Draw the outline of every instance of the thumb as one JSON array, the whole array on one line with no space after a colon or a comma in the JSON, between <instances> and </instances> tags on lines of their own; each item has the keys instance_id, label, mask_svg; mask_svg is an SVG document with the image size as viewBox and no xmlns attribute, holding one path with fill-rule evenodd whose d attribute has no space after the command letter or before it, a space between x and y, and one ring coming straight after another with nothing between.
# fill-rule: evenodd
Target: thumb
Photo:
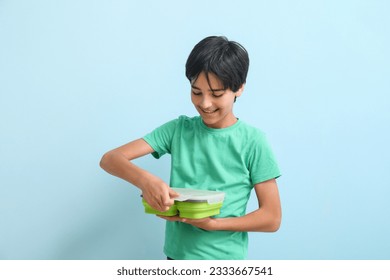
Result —
<instances>
[{"instance_id":1,"label":"thumb","mask_svg":"<svg viewBox=\"0 0 390 280\"><path fill-rule=\"evenodd\" d=\"M175 198L181 195L170 188L169 190L169 194L170 198Z\"/></svg>"},{"instance_id":2,"label":"thumb","mask_svg":"<svg viewBox=\"0 0 390 280\"><path fill-rule=\"evenodd\" d=\"M173 205L174 203L174 198L178 197L180 195L174 191L173 191L170 187L168 191L168 195L169 196L165 197L164 201L164 205L169 206Z\"/></svg>"}]
</instances>

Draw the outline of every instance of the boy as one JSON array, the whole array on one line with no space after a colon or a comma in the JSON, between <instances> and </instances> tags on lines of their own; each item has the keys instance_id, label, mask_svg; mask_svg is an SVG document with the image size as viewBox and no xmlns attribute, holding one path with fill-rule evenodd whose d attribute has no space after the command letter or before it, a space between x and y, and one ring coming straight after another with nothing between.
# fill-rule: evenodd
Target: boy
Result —
<instances>
[{"instance_id":1,"label":"boy","mask_svg":"<svg viewBox=\"0 0 390 280\"><path fill-rule=\"evenodd\" d=\"M211 36L204 39L197 44L189 55L186 65L186 74L191 86L191 100L200 115L193 118L182 116L161 126L141 139L136 140L106 153L101 160L101 167L111 174L120 177L141 189L144 198L155 210L166 211L174 202L174 198L178 196L170 187L204 189L226 192L225 199L219 216L201 219L184 219L177 216L160 218L167 219L164 252L169 259L246 259L248 243L248 231L271 232L278 230L281 220L281 209L276 178L280 176L277 164L262 132L246 124L234 116L233 105L236 100L243 92L249 65L249 59L246 50L239 44L224 37ZM156 159L167 153L171 154L171 177L169 186L159 178L133 164L131 160L151 153ZM259 203L259 209L245 215L246 206L253 187Z\"/></svg>"}]
</instances>

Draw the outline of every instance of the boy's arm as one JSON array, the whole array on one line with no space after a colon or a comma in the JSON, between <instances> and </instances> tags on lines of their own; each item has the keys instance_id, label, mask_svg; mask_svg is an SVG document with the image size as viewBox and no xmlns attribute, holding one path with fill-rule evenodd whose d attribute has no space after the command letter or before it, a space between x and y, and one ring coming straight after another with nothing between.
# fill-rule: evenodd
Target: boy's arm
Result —
<instances>
[{"instance_id":1,"label":"boy's arm","mask_svg":"<svg viewBox=\"0 0 390 280\"><path fill-rule=\"evenodd\" d=\"M259 204L259 208L256 210L241 217L217 218L208 218L196 220L194 219L184 219L176 217L161 217L169 220L178 220L198 227L207 230L218 230L241 231L270 232L274 232L279 229L281 221L281 206L277 184L275 179L272 179L255 185L255 189Z\"/></svg>"},{"instance_id":2,"label":"boy's arm","mask_svg":"<svg viewBox=\"0 0 390 280\"><path fill-rule=\"evenodd\" d=\"M166 211L174 202L173 198L178 196L163 180L152 174L142 169L131 162L132 160L151 153L155 151L152 148L147 142L142 139L138 139L108 152L104 154L100 162L100 166L106 171L111 174L125 180L139 188L142 191L143 197L153 208L159 211Z\"/></svg>"},{"instance_id":3,"label":"boy's arm","mask_svg":"<svg viewBox=\"0 0 390 280\"><path fill-rule=\"evenodd\" d=\"M217 225L221 230L242 231L271 232L277 231L280 227L282 215L280 199L277 184L275 178L255 185L254 187L258 201L259 208L256 210L242 217L221 219L218 221Z\"/></svg>"}]
</instances>

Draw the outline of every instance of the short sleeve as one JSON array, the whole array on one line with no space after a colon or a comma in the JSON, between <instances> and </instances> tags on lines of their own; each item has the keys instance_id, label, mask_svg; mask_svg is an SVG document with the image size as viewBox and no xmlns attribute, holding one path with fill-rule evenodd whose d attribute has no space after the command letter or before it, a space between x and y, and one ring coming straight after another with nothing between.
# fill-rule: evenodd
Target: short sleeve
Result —
<instances>
[{"instance_id":1,"label":"short sleeve","mask_svg":"<svg viewBox=\"0 0 390 280\"><path fill-rule=\"evenodd\" d=\"M175 119L162 125L144 136L143 139L152 147L154 151L152 154L157 159L167 153L170 154L171 152L171 146L173 137L179 120Z\"/></svg>"},{"instance_id":2,"label":"short sleeve","mask_svg":"<svg viewBox=\"0 0 390 280\"><path fill-rule=\"evenodd\" d=\"M268 180L277 178L281 176L279 168L277 162L270 146L268 142L264 133L258 132L253 139L252 145L250 147L248 157L248 166L252 183L254 185Z\"/></svg>"}]
</instances>

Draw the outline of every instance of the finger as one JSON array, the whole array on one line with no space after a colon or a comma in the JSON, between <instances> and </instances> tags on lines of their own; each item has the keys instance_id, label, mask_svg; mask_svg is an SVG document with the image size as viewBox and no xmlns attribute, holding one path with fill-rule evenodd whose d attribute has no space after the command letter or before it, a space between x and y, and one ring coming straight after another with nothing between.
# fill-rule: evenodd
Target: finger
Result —
<instances>
[{"instance_id":1,"label":"finger","mask_svg":"<svg viewBox=\"0 0 390 280\"><path fill-rule=\"evenodd\" d=\"M173 199L170 195L170 192L168 191L166 196L163 199L163 203L165 206L169 206L168 208L174 204L174 197Z\"/></svg>"},{"instance_id":2,"label":"finger","mask_svg":"<svg viewBox=\"0 0 390 280\"><path fill-rule=\"evenodd\" d=\"M175 198L181 195L173 190L174 189L169 188L169 194L171 198Z\"/></svg>"},{"instance_id":3,"label":"finger","mask_svg":"<svg viewBox=\"0 0 390 280\"><path fill-rule=\"evenodd\" d=\"M166 211L170 208L169 207L167 208L164 203L163 199L163 195L155 194L153 194L150 199L151 201L150 205L156 210L162 212Z\"/></svg>"},{"instance_id":4,"label":"finger","mask_svg":"<svg viewBox=\"0 0 390 280\"><path fill-rule=\"evenodd\" d=\"M158 202L158 199L147 193L143 193L142 195L144 200L154 209L158 211L160 211L160 207L161 208Z\"/></svg>"},{"instance_id":5,"label":"finger","mask_svg":"<svg viewBox=\"0 0 390 280\"><path fill-rule=\"evenodd\" d=\"M169 210L170 206L169 204L167 205L162 199L158 201L158 208L159 208L158 210L162 212L164 212L168 210Z\"/></svg>"},{"instance_id":6,"label":"finger","mask_svg":"<svg viewBox=\"0 0 390 280\"><path fill-rule=\"evenodd\" d=\"M162 198L153 198L150 200L148 201L145 197L145 199L152 208L158 211L163 212L167 211L170 208L166 206L165 206L161 199Z\"/></svg>"},{"instance_id":7,"label":"finger","mask_svg":"<svg viewBox=\"0 0 390 280\"><path fill-rule=\"evenodd\" d=\"M165 220L169 220L167 221L171 220L169 219L170 217L158 215L156 215L156 216Z\"/></svg>"}]
</instances>

